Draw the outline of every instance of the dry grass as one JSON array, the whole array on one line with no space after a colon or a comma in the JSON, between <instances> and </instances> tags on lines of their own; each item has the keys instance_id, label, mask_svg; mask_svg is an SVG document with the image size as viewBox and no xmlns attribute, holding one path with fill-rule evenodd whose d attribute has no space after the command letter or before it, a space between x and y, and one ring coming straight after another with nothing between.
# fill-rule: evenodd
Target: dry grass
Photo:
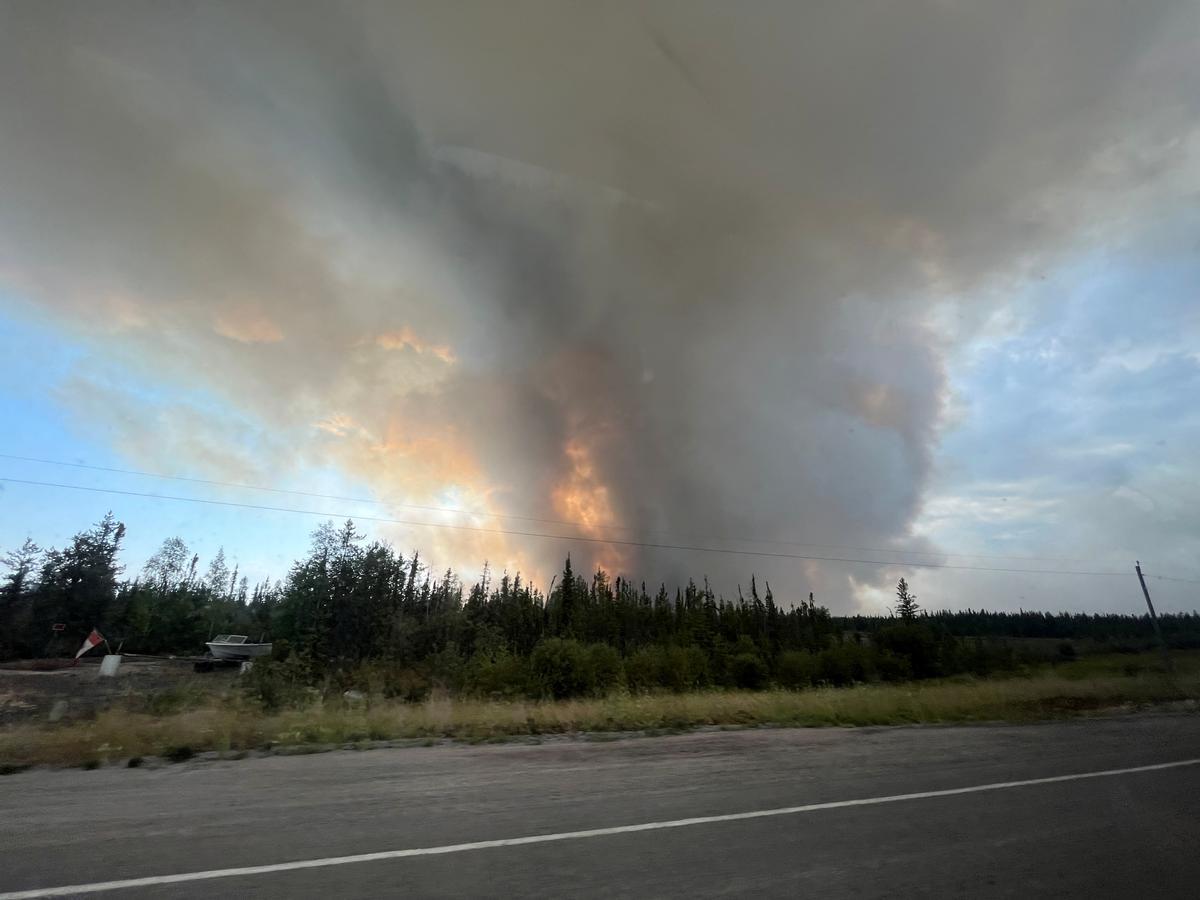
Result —
<instances>
[{"instance_id":1,"label":"dry grass","mask_svg":"<svg viewBox=\"0 0 1200 900\"><path fill-rule=\"evenodd\" d=\"M228 753L265 749L353 744L373 740L442 738L476 742L546 734L681 730L702 726L836 726L987 721L1025 721L1200 697L1200 666L1189 665L1170 683L1160 673L1139 667L1116 670L1094 666L1084 671L1059 670L1005 679L964 679L896 685L865 685L852 688L757 692L726 691L638 696L617 694L604 698L543 702L453 700L442 696L417 705L381 701L356 710L328 704L269 714L234 696L208 699L199 707L157 716L121 708L106 710L90 721L63 726L16 726L0 732L0 769L11 770L31 764L90 765L149 755L179 759L207 750Z\"/></svg>"}]
</instances>

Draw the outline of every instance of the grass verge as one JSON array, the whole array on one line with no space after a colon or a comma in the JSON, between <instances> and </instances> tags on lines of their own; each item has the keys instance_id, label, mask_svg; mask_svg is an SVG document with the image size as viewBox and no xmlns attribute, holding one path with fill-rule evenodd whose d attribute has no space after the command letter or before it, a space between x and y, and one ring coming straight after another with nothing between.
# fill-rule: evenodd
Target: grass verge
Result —
<instances>
[{"instance_id":1,"label":"grass verge","mask_svg":"<svg viewBox=\"0 0 1200 900\"><path fill-rule=\"evenodd\" d=\"M474 742L547 734L678 731L703 726L847 726L994 721L1021 722L1200 698L1200 665L1185 665L1171 681L1155 670L1119 659L1110 664L1093 661L1006 679L955 679L933 682L762 692L727 691L646 695L616 694L602 698L556 701L488 701L442 698L416 704L376 702L354 710L330 703L269 714L234 695L206 698L197 707L156 715L123 707L103 711L90 721L57 726L21 725L0 731L0 772L17 771L31 765L84 766L147 756L181 761L208 750L236 755L255 750L352 744L375 740L446 739Z\"/></svg>"}]
</instances>

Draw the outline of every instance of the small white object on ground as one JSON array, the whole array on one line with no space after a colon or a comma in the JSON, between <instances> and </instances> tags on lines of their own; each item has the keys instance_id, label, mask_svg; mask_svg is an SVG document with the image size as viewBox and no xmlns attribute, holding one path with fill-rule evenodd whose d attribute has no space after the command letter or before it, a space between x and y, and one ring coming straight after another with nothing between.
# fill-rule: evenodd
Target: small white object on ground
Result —
<instances>
[{"instance_id":1,"label":"small white object on ground","mask_svg":"<svg viewBox=\"0 0 1200 900\"><path fill-rule=\"evenodd\" d=\"M99 671L99 677L116 677L122 658L120 654L108 654L103 657L101 663Z\"/></svg>"}]
</instances>

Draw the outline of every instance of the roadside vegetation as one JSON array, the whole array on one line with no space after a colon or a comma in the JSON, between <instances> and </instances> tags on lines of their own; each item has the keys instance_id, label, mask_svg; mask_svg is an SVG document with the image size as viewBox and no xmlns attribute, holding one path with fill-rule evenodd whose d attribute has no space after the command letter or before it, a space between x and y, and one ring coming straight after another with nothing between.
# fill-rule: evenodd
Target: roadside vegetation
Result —
<instances>
[{"instance_id":1,"label":"roadside vegetation","mask_svg":"<svg viewBox=\"0 0 1200 900\"><path fill-rule=\"evenodd\" d=\"M75 763L150 755L181 759L202 751L240 752L286 745L323 745L399 739L491 739L565 732L608 732L747 725L835 725L1028 719L1087 710L1195 698L1200 677L1192 648L1200 648L1200 614L1162 616L1162 629L1185 663L1171 680L1143 657L1154 633L1147 618L1134 616L925 611L904 579L897 584L895 612L881 616L834 617L810 595L782 600L753 576L734 598L719 596L704 579L670 590L599 572L579 577L569 557L545 594L515 574L488 571L469 588L450 570L437 578L415 553L407 558L383 543L366 543L352 522L318 527L309 552L279 581L250 588L220 553L204 568L180 538L169 538L136 577L124 578L119 559L125 528L110 515L63 548L43 551L29 543L4 557L9 571L0 589L0 660L70 656L93 626L130 653L197 656L213 632L242 633L272 641L274 651L228 689L198 677L190 687L126 697L90 718L47 727L19 723L0 732L0 760L9 765L43 762Z\"/></svg>"},{"instance_id":2,"label":"roadside vegetation","mask_svg":"<svg viewBox=\"0 0 1200 900\"><path fill-rule=\"evenodd\" d=\"M0 731L0 769L11 771L37 764L92 767L103 764L139 765L146 756L178 762L210 750L232 758L255 752L305 752L348 746L364 748L380 741L446 739L471 742L543 738L563 734L660 733L706 727L801 726L806 727L1002 721L1019 722L1136 709L1175 701L1194 713L1200 693L1200 652L1176 653L1173 679L1158 669L1152 655L1094 657L1045 666L1008 677L980 678L969 676L901 684L880 683L795 690L723 690L641 693L617 690L604 696L559 700L486 700L437 694L416 703L371 694L322 696L313 690L304 701L268 709L245 688L214 696L196 685L154 698L138 698L100 713L92 720L65 725L20 725Z\"/></svg>"}]
</instances>

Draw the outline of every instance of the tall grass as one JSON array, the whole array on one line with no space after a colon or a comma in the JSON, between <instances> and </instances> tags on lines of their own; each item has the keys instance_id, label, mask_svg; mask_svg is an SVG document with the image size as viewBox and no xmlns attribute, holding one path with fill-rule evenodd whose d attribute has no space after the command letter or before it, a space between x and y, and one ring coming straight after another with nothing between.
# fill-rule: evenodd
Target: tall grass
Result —
<instances>
[{"instance_id":1,"label":"tall grass","mask_svg":"<svg viewBox=\"0 0 1200 900\"><path fill-rule=\"evenodd\" d=\"M653 732L709 726L832 726L989 721L1026 721L1200 697L1200 666L1188 664L1172 680L1128 657L1112 664L1090 662L1008 679L955 678L944 681L788 691L727 691L640 695L617 693L602 698L550 701L483 701L439 696L422 703L369 702L351 709L341 702L315 702L306 708L270 713L234 694L202 699L199 706L158 714L121 707L101 712L92 721L56 726L19 726L0 731L0 766L10 769L31 764L86 765L150 756L181 759L205 750L234 754L244 751L353 744L369 741L407 739L499 740L525 736L572 733Z\"/></svg>"}]
</instances>

